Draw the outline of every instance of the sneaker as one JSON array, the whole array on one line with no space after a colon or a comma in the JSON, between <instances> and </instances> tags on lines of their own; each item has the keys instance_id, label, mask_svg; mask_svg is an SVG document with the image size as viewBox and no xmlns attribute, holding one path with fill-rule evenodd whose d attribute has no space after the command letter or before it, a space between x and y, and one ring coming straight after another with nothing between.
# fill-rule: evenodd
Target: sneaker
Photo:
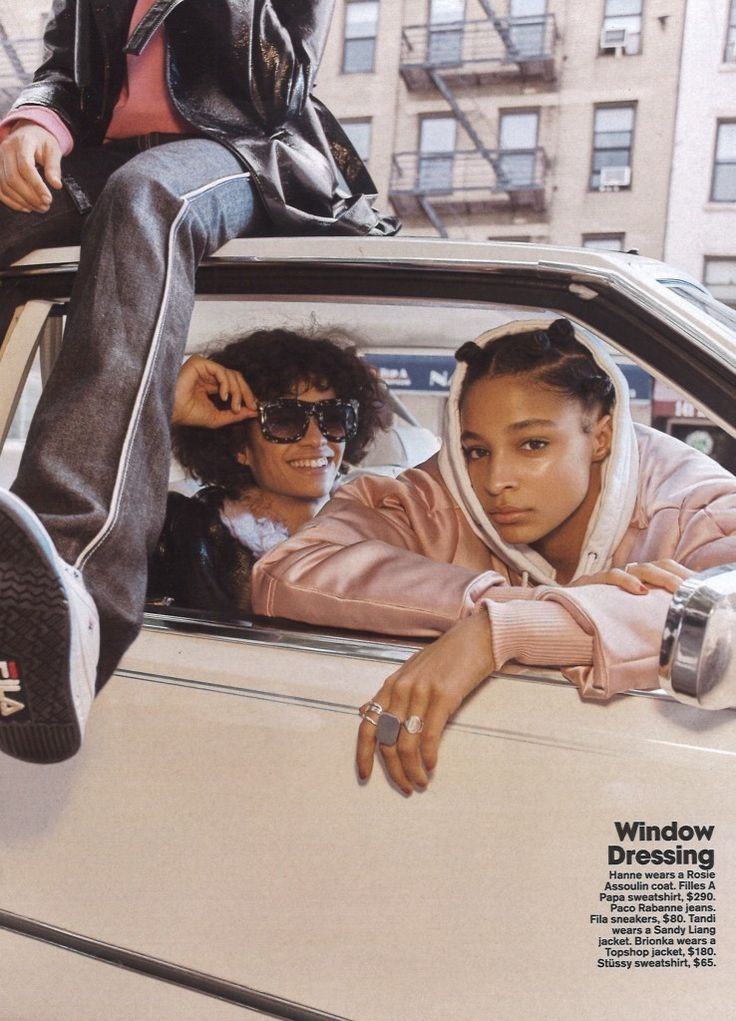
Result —
<instances>
[{"instance_id":1,"label":"sneaker","mask_svg":"<svg viewBox=\"0 0 736 1021\"><path fill-rule=\"evenodd\" d=\"M15 758L34 763L50 763L65 760L79 749L95 691L95 679L99 648L99 623L97 609L82 580L81 573L60 558L47 531L32 510L14 494L0 488L0 750Z\"/></svg>"}]
</instances>

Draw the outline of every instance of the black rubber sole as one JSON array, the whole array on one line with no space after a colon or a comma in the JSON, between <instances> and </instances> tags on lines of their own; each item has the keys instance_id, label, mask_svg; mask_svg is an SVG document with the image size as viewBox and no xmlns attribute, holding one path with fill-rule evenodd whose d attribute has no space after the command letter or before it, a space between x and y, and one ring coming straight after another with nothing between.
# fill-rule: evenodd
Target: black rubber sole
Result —
<instances>
[{"instance_id":1,"label":"black rubber sole","mask_svg":"<svg viewBox=\"0 0 736 1021\"><path fill-rule=\"evenodd\" d=\"M73 755L81 745L81 733L73 703L69 679L70 624L68 603L63 583L54 564L35 535L33 522L25 522L13 513L13 508L0 505L0 751L27 762L50 763L61 761Z\"/></svg>"}]
</instances>

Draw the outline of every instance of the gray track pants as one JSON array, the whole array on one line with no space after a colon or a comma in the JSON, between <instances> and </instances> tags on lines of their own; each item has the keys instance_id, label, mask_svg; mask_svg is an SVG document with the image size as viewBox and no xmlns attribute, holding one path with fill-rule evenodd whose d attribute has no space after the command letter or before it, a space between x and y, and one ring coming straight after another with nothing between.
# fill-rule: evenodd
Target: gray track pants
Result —
<instances>
[{"instance_id":1,"label":"gray track pants","mask_svg":"<svg viewBox=\"0 0 736 1021\"><path fill-rule=\"evenodd\" d=\"M246 171L230 151L210 139L189 138L147 148L148 140L73 152L61 169L73 179L46 214L18 214L0 205L0 265L40 246L82 243L82 253L61 353L34 417L14 490L40 516L63 558L80 568L100 613L102 648L97 686L105 682L140 628L146 588L147 560L163 524L170 454L169 427L175 381L182 357L193 305L195 271L201 259L232 238L258 232L266 221Z\"/></svg>"}]
</instances>

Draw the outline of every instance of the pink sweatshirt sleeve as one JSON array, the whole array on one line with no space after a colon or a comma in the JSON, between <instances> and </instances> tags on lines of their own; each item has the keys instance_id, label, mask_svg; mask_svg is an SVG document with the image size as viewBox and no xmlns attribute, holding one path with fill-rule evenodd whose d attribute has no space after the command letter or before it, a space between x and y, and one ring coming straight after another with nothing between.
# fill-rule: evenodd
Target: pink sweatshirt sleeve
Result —
<instances>
[{"instance_id":1,"label":"pink sweatshirt sleeve","mask_svg":"<svg viewBox=\"0 0 736 1021\"><path fill-rule=\"evenodd\" d=\"M0 121L0 141L4 140L8 135L13 124L20 120L26 120L37 124L52 133L59 144L63 156L69 155L73 148L73 139L71 134L62 119L50 108L40 106L31 105L19 107Z\"/></svg>"},{"instance_id":2,"label":"pink sweatshirt sleeve","mask_svg":"<svg viewBox=\"0 0 736 1021\"><path fill-rule=\"evenodd\" d=\"M591 665L593 661L593 639L573 618L564 607L554 603L528 599L502 602L485 599L483 603L491 622L491 634L494 665L499 669L510 660L527 665L558 667Z\"/></svg>"},{"instance_id":3,"label":"pink sweatshirt sleeve","mask_svg":"<svg viewBox=\"0 0 736 1021\"><path fill-rule=\"evenodd\" d=\"M340 489L325 510L284 543L278 545L256 563L253 574L253 606L255 613L301 620L310 623L395 634L433 636L443 632L470 613L491 588L501 587L510 594L506 579L494 571L483 572L444 561L441 544L453 528L453 515L439 510L437 515L421 513L425 528L411 521L401 500L402 481L364 477ZM380 506L369 505L375 489L384 495ZM439 556L432 560L429 550Z\"/></svg>"},{"instance_id":4,"label":"pink sweatshirt sleeve","mask_svg":"<svg viewBox=\"0 0 736 1021\"><path fill-rule=\"evenodd\" d=\"M556 587L542 586L534 590L534 600L556 605L592 640L592 656L587 662L560 664L563 674L577 686L585 698L604 700L617 693L628 690L651 690L659 687L659 653L666 617L673 596L665 589L651 589L644 595L634 595L613 585L591 584L571 587ZM559 637L551 636L552 649L556 649L562 637L561 632Z\"/></svg>"}]
</instances>

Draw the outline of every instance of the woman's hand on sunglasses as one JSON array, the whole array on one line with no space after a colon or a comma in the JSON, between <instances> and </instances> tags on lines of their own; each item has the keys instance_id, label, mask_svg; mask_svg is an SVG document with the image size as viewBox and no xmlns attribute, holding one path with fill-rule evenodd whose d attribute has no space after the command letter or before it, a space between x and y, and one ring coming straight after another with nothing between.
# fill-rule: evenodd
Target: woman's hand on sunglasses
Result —
<instances>
[{"instance_id":1,"label":"woman's hand on sunglasses","mask_svg":"<svg viewBox=\"0 0 736 1021\"><path fill-rule=\"evenodd\" d=\"M258 416L256 400L244 377L238 372L224 367L216 362L198 355L193 355L185 362L180 370L176 385L172 425L197 426L214 429Z\"/></svg>"}]
</instances>

